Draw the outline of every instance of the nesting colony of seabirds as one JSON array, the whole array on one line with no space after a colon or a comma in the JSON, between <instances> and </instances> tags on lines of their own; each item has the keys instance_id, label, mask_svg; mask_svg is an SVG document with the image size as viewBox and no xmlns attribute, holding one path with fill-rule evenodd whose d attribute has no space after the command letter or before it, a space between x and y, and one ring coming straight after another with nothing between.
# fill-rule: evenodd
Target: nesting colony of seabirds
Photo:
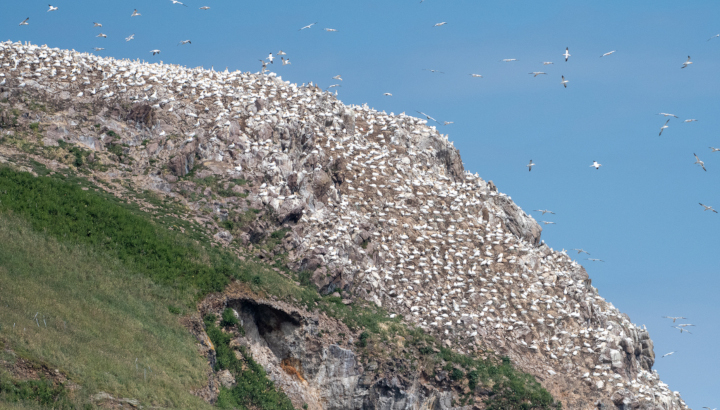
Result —
<instances>
[{"instance_id":1,"label":"nesting colony of seabirds","mask_svg":"<svg viewBox=\"0 0 720 410\"><path fill-rule=\"evenodd\" d=\"M312 84L294 85L265 70L275 59L272 53L262 61L261 73L221 71L101 57L91 54L8 41L0 44L0 86L37 92L85 103L112 105L121 102L150 105L160 118L171 118L163 126L145 128L114 123L123 141L138 158L181 161L181 175L193 167L193 157L198 157L221 177L262 175L263 181L250 194L246 201L300 216L290 222L291 265L311 268L329 278L326 287L351 289L356 296L368 299L442 339L445 345L466 353L489 347L510 356L520 368L538 376L553 394L563 394L562 380L577 379L589 394L648 409L686 409L678 392L671 391L652 368L655 358L649 334L599 295L582 267L564 251L554 250L540 240L541 226L491 183L463 170L457 149L430 121L442 124L422 111L423 119L379 111L364 105L344 105L331 93ZM70 132L62 138L102 152L103 141ZM214 204L215 213L222 214L244 209L243 202L221 201ZM693 324L675 324L679 318L670 317L681 333ZM183 141L169 141L170 132L183 134ZM218 228L218 238L227 240L231 234ZM567 63L571 56L568 47L562 55ZM696 164L705 169L704 162L695 154ZM291 64L280 50L282 65ZM160 172L149 175L155 181L162 179ZM600 171L601 164L593 160L590 166ZM562 76L561 84L568 88L569 81ZM140 144L147 139L153 151ZM127 16L141 17L137 9ZM689 56L682 69L693 64ZM312 29L316 22L298 29ZM669 117L659 132L668 128ZM537 164L527 163L528 172ZM705 210L718 211L701 203ZM536 77L546 72L531 72Z\"/></svg>"}]
</instances>

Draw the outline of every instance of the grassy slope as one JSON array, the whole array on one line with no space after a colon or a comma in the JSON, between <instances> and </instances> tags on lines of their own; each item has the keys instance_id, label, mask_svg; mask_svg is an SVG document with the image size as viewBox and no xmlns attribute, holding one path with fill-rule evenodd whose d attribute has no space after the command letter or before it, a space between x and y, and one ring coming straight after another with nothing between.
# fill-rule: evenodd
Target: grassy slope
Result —
<instances>
[{"instance_id":1,"label":"grassy slope","mask_svg":"<svg viewBox=\"0 0 720 410\"><path fill-rule=\"evenodd\" d=\"M0 322L3 338L17 354L47 363L67 373L71 379L82 386L81 392L88 394L99 391L111 392L114 396L135 398L146 404L168 407L202 408L210 407L188 392L202 386L207 365L196 349L194 339L179 323L176 316L169 312L167 305L179 306L184 302L169 287L155 284L147 278L133 273L116 259L100 254L82 245L62 244L44 234L33 231L26 221L0 214L0 285L1 291Z\"/></svg>"}]
</instances>

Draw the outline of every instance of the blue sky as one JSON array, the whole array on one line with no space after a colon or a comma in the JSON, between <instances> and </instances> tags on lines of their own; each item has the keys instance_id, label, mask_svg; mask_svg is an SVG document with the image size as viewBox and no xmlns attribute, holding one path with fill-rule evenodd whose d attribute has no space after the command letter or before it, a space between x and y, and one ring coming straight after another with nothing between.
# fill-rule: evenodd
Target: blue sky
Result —
<instances>
[{"instance_id":1,"label":"blue sky","mask_svg":"<svg viewBox=\"0 0 720 410\"><path fill-rule=\"evenodd\" d=\"M708 1L515 2L464 0L398 0L352 2L342 0L270 1L186 0L187 8L162 0L138 3L53 0L59 11L47 13L47 0L26 0L5 4L0 19L0 38L92 52L94 47L104 47L103 56L255 72L269 52L285 51L293 64L269 66L286 80L300 83L313 81L324 87L340 82L339 97L345 104L363 104L393 113L423 111L441 121L455 121L452 125L439 127L460 149L466 168L493 182L526 211L549 208L557 214L534 217L558 223L544 226L543 239L554 249L584 248L605 263L582 261L601 294L639 324L646 324L655 343L656 369L671 389L680 391L690 407L720 407L720 354L714 342L720 338L718 292L720 288L718 257L720 215L702 211L699 202L720 208L720 152L711 154L709 146L720 147L720 80L720 38L706 40L720 31L720 3ZM685 316L696 325L692 335L679 334L662 315ZM677 113L661 137L657 134L665 121L657 112ZM708 172L693 164L695 152L705 161ZM695 64L679 69L689 54ZM594 159L604 165L598 170L588 167ZM537 164L530 173L525 166L531 158ZM562 74L570 81L566 90L560 83ZM301 26L317 22L311 29L298 31ZM569 63L561 55L570 46ZM672 350L678 353L663 359L658 357ZM179 41L189 39L192 45L176 46ZM151 49L163 50L159 56L151 57ZM129 17L135 7L143 16ZM548 72L534 78L530 71ZM30 16L29 26L17 25ZM95 21L103 23L101 30L92 26ZM340 73L345 81L331 80ZM102 31L107 39L94 37ZM617 53L599 58L613 49ZM124 42L133 33L136 40ZM517 62L499 62L514 57ZM692 117L698 122L682 123Z\"/></svg>"}]
</instances>

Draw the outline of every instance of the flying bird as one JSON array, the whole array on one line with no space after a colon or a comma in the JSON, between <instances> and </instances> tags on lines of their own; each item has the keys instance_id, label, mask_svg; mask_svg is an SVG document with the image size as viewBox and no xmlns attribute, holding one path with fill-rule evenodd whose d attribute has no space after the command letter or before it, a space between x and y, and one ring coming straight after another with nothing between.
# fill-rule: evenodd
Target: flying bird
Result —
<instances>
[{"instance_id":1,"label":"flying bird","mask_svg":"<svg viewBox=\"0 0 720 410\"><path fill-rule=\"evenodd\" d=\"M709 407L704 406L703 409L713 410L717 410L717 408L712 409ZM720 34L718 35L719 37L720 35Z\"/></svg>"},{"instance_id":2,"label":"flying bird","mask_svg":"<svg viewBox=\"0 0 720 410\"><path fill-rule=\"evenodd\" d=\"M305 29L311 28L314 25L318 23L316 22L311 24L310 24L301 28L301 29L298 30L301 31Z\"/></svg>"},{"instance_id":3,"label":"flying bird","mask_svg":"<svg viewBox=\"0 0 720 410\"><path fill-rule=\"evenodd\" d=\"M684 317L675 317L663 316L663 318L672 319L674 324L676 320L681 319L688 319Z\"/></svg>"},{"instance_id":4,"label":"flying bird","mask_svg":"<svg viewBox=\"0 0 720 410\"><path fill-rule=\"evenodd\" d=\"M186 7L188 6L183 3L177 0L169 0L172 1L173 4L177 4L182 5Z\"/></svg>"},{"instance_id":5,"label":"flying bird","mask_svg":"<svg viewBox=\"0 0 720 410\"><path fill-rule=\"evenodd\" d=\"M191 44L191 40L185 40L180 42L179 41L178 46L180 45Z\"/></svg>"},{"instance_id":6,"label":"flying bird","mask_svg":"<svg viewBox=\"0 0 720 410\"><path fill-rule=\"evenodd\" d=\"M454 122L452 121L444 121L443 124L445 126L452 124L454 124Z\"/></svg>"},{"instance_id":7,"label":"flying bird","mask_svg":"<svg viewBox=\"0 0 720 410\"><path fill-rule=\"evenodd\" d=\"M105 49L103 48L95 47L94 50L97 51L101 51Z\"/></svg>"},{"instance_id":8,"label":"flying bird","mask_svg":"<svg viewBox=\"0 0 720 410\"><path fill-rule=\"evenodd\" d=\"M681 327L694 326L696 325L692 324L678 324L677 326Z\"/></svg>"},{"instance_id":9,"label":"flying bird","mask_svg":"<svg viewBox=\"0 0 720 410\"><path fill-rule=\"evenodd\" d=\"M29 17L27 18L18 25L20 26L25 25L29 25L28 21L29 19Z\"/></svg>"},{"instance_id":10,"label":"flying bird","mask_svg":"<svg viewBox=\"0 0 720 410\"><path fill-rule=\"evenodd\" d=\"M711 150L711 152L716 152L720 151L720 148L709 147Z\"/></svg>"},{"instance_id":11,"label":"flying bird","mask_svg":"<svg viewBox=\"0 0 720 410\"><path fill-rule=\"evenodd\" d=\"M593 161L593 164L589 166L591 167L595 167L595 169L600 169L598 168L602 166L603 165L597 162L598 161Z\"/></svg>"},{"instance_id":12,"label":"flying bird","mask_svg":"<svg viewBox=\"0 0 720 410\"><path fill-rule=\"evenodd\" d=\"M440 22L442 23L438 23L433 26L433 27L437 27L442 26L448 24L445 22Z\"/></svg>"},{"instance_id":13,"label":"flying bird","mask_svg":"<svg viewBox=\"0 0 720 410\"><path fill-rule=\"evenodd\" d=\"M704 165L704 162L700 160L698 156L695 153L694 155L696 159L696 160L694 164L697 164L701 166L704 171L706 171L706 169Z\"/></svg>"},{"instance_id":14,"label":"flying bird","mask_svg":"<svg viewBox=\"0 0 720 410\"><path fill-rule=\"evenodd\" d=\"M688 58L686 62L685 62L681 68L685 68L690 65L694 63L690 61L691 59L691 58L689 55Z\"/></svg>"},{"instance_id":15,"label":"flying bird","mask_svg":"<svg viewBox=\"0 0 720 410\"><path fill-rule=\"evenodd\" d=\"M714 210L712 206L707 206L701 203L699 203L704 209L704 211L708 211L709 210L715 213L718 213L718 211ZM685 319L687 318L683 318L681 319ZM673 321L674 323L674 320Z\"/></svg>"},{"instance_id":16,"label":"flying bird","mask_svg":"<svg viewBox=\"0 0 720 410\"><path fill-rule=\"evenodd\" d=\"M131 16L131 17L140 16L142 15L139 13L138 13L137 9L134 9L134 11Z\"/></svg>"},{"instance_id":17,"label":"flying bird","mask_svg":"<svg viewBox=\"0 0 720 410\"><path fill-rule=\"evenodd\" d=\"M676 118L680 118L679 117L673 114L667 113L659 113L656 115L662 115L666 117L671 116Z\"/></svg>"},{"instance_id":18,"label":"flying bird","mask_svg":"<svg viewBox=\"0 0 720 410\"><path fill-rule=\"evenodd\" d=\"M548 73L542 72L532 72L528 74L532 74L535 78L536 77L539 75L545 75Z\"/></svg>"},{"instance_id":19,"label":"flying bird","mask_svg":"<svg viewBox=\"0 0 720 410\"><path fill-rule=\"evenodd\" d=\"M483 76L479 74L470 74L472 77L477 78L482 78Z\"/></svg>"},{"instance_id":20,"label":"flying bird","mask_svg":"<svg viewBox=\"0 0 720 410\"><path fill-rule=\"evenodd\" d=\"M129 36L130 37L125 38L126 42L128 42L134 39L134 35L136 34L133 34Z\"/></svg>"},{"instance_id":21,"label":"flying bird","mask_svg":"<svg viewBox=\"0 0 720 410\"><path fill-rule=\"evenodd\" d=\"M94 27L102 27L102 24L100 23L94 22L93 25L94 23Z\"/></svg>"},{"instance_id":22,"label":"flying bird","mask_svg":"<svg viewBox=\"0 0 720 410\"><path fill-rule=\"evenodd\" d=\"M335 80L343 81L343 78L342 80L341 75L337 75L337 76L332 77L332 79L337 79Z\"/></svg>"},{"instance_id":23,"label":"flying bird","mask_svg":"<svg viewBox=\"0 0 720 410\"><path fill-rule=\"evenodd\" d=\"M55 7L51 5L49 5L49 10L48 8L47 12L54 11L58 10L58 7Z\"/></svg>"},{"instance_id":24,"label":"flying bird","mask_svg":"<svg viewBox=\"0 0 720 410\"><path fill-rule=\"evenodd\" d=\"M706 41L709 41L715 38L720 37L720 34L717 34L713 36Z\"/></svg>"},{"instance_id":25,"label":"flying bird","mask_svg":"<svg viewBox=\"0 0 720 410\"><path fill-rule=\"evenodd\" d=\"M422 115L426 117L426 119L431 120L437 123L440 123L437 120L430 116L422 112L418 111L415 111Z\"/></svg>"},{"instance_id":26,"label":"flying bird","mask_svg":"<svg viewBox=\"0 0 720 410\"><path fill-rule=\"evenodd\" d=\"M565 61L567 62L569 57L572 55L569 52L569 47L566 47L566 50L564 54L562 55L565 57Z\"/></svg>"},{"instance_id":27,"label":"flying bird","mask_svg":"<svg viewBox=\"0 0 720 410\"><path fill-rule=\"evenodd\" d=\"M603 55L600 56L601 58L612 54L616 52L615 50L608 52L603 54Z\"/></svg>"},{"instance_id":28,"label":"flying bird","mask_svg":"<svg viewBox=\"0 0 720 410\"><path fill-rule=\"evenodd\" d=\"M288 59L284 59L284 57L281 57L281 61L283 66L286 65L290 65L291 63L289 59L288 57Z\"/></svg>"},{"instance_id":29,"label":"flying bird","mask_svg":"<svg viewBox=\"0 0 720 410\"><path fill-rule=\"evenodd\" d=\"M675 353L675 351L671 352L670 352L661 356L661 358L663 358L671 355Z\"/></svg>"},{"instance_id":30,"label":"flying bird","mask_svg":"<svg viewBox=\"0 0 720 410\"><path fill-rule=\"evenodd\" d=\"M198 8L201 10L208 10L211 8L207 6L203 6L203 7Z\"/></svg>"},{"instance_id":31,"label":"flying bird","mask_svg":"<svg viewBox=\"0 0 720 410\"><path fill-rule=\"evenodd\" d=\"M274 57L272 53L269 53L268 57L265 59L267 60L272 64L274 64Z\"/></svg>"},{"instance_id":32,"label":"flying bird","mask_svg":"<svg viewBox=\"0 0 720 410\"><path fill-rule=\"evenodd\" d=\"M659 136L661 136L663 131L670 126L667 125L670 120L669 118L667 121L666 119L666 123L661 127L660 133L659 131Z\"/></svg>"},{"instance_id":33,"label":"flying bird","mask_svg":"<svg viewBox=\"0 0 720 410\"><path fill-rule=\"evenodd\" d=\"M564 78L564 76L563 74L561 84L566 88L567 88L567 84L569 81Z\"/></svg>"},{"instance_id":34,"label":"flying bird","mask_svg":"<svg viewBox=\"0 0 720 410\"><path fill-rule=\"evenodd\" d=\"M684 332L691 334L693 334L686 329L684 327L672 326L674 328L679 329L681 334Z\"/></svg>"},{"instance_id":35,"label":"flying bird","mask_svg":"<svg viewBox=\"0 0 720 410\"><path fill-rule=\"evenodd\" d=\"M596 262L604 262L604 260L592 258L587 258L585 259L591 261Z\"/></svg>"},{"instance_id":36,"label":"flying bird","mask_svg":"<svg viewBox=\"0 0 720 410\"><path fill-rule=\"evenodd\" d=\"M546 225L551 224L556 224L555 222L543 221L541 221L542 223Z\"/></svg>"},{"instance_id":37,"label":"flying bird","mask_svg":"<svg viewBox=\"0 0 720 410\"><path fill-rule=\"evenodd\" d=\"M162 51L160 50L154 49L156 50L152 50L150 51L153 55L153 56L160 53Z\"/></svg>"},{"instance_id":38,"label":"flying bird","mask_svg":"<svg viewBox=\"0 0 720 410\"><path fill-rule=\"evenodd\" d=\"M554 63L552 62L543 62L543 65L551 65Z\"/></svg>"},{"instance_id":39,"label":"flying bird","mask_svg":"<svg viewBox=\"0 0 720 410\"><path fill-rule=\"evenodd\" d=\"M425 71L430 71L432 73L443 73L444 75L444 72L441 72L437 70L433 69L422 69Z\"/></svg>"},{"instance_id":40,"label":"flying bird","mask_svg":"<svg viewBox=\"0 0 720 410\"><path fill-rule=\"evenodd\" d=\"M588 255L590 255L589 252L588 252L583 249L574 248L571 250L576 250L578 254L583 253L584 253Z\"/></svg>"},{"instance_id":41,"label":"flying bird","mask_svg":"<svg viewBox=\"0 0 720 410\"><path fill-rule=\"evenodd\" d=\"M537 165L533 163L532 160L530 160L528 165L526 165L529 169L529 171L531 171L533 166Z\"/></svg>"},{"instance_id":42,"label":"flying bird","mask_svg":"<svg viewBox=\"0 0 720 410\"><path fill-rule=\"evenodd\" d=\"M546 214L544 213L549 213L555 215L555 213L546 209L544 210L535 210L533 211L542 212L542 215Z\"/></svg>"},{"instance_id":43,"label":"flying bird","mask_svg":"<svg viewBox=\"0 0 720 410\"><path fill-rule=\"evenodd\" d=\"M696 122L699 120L695 119L687 119L683 121L686 123L692 122Z\"/></svg>"},{"instance_id":44,"label":"flying bird","mask_svg":"<svg viewBox=\"0 0 720 410\"><path fill-rule=\"evenodd\" d=\"M390 93L385 93L382 95L387 96L392 96L392 94Z\"/></svg>"},{"instance_id":45,"label":"flying bird","mask_svg":"<svg viewBox=\"0 0 720 410\"><path fill-rule=\"evenodd\" d=\"M275 55L278 55L283 56L287 54L281 50Z\"/></svg>"},{"instance_id":46,"label":"flying bird","mask_svg":"<svg viewBox=\"0 0 720 410\"><path fill-rule=\"evenodd\" d=\"M513 62L518 60L513 58L511 59L502 59L501 62Z\"/></svg>"},{"instance_id":47,"label":"flying bird","mask_svg":"<svg viewBox=\"0 0 720 410\"><path fill-rule=\"evenodd\" d=\"M336 32L339 30L335 29L329 28L325 28L323 29L327 32Z\"/></svg>"},{"instance_id":48,"label":"flying bird","mask_svg":"<svg viewBox=\"0 0 720 410\"><path fill-rule=\"evenodd\" d=\"M100 34L95 37L98 37L107 38L107 35L106 35L102 33L100 33Z\"/></svg>"},{"instance_id":49,"label":"flying bird","mask_svg":"<svg viewBox=\"0 0 720 410\"><path fill-rule=\"evenodd\" d=\"M330 86L325 89L327 90L335 87L339 87L342 85L338 84L333 84L335 85L330 85Z\"/></svg>"}]
</instances>

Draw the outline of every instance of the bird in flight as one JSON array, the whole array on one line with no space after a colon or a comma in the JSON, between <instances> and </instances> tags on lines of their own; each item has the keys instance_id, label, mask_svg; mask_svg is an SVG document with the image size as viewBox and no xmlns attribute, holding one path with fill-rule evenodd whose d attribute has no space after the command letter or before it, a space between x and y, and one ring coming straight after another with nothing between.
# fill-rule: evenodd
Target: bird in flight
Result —
<instances>
[{"instance_id":1,"label":"bird in flight","mask_svg":"<svg viewBox=\"0 0 720 410\"><path fill-rule=\"evenodd\" d=\"M715 38L720 37L720 34L717 34L713 36L706 41L709 41Z\"/></svg>"},{"instance_id":2,"label":"bird in flight","mask_svg":"<svg viewBox=\"0 0 720 410\"><path fill-rule=\"evenodd\" d=\"M133 34L129 36L130 37L125 38L126 42L128 42L134 39L134 35L136 34Z\"/></svg>"},{"instance_id":3,"label":"bird in flight","mask_svg":"<svg viewBox=\"0 0 720 410\"><path fill-rule=\"evenodd\" d=\"M589 166L591 167L595 167L595 169L600 169L598 168L602 166L603 165L597 162L598 161L593 161L593 164Z\"/></svg>"},{"instance_id":4,"label":"bird in flight","mask_svg":"<svg viewBox=\"0 0 720 410\"><path fill-rule=\"evenodd\" d=\"M472 77L477 78L482 78L483 76L479 74L470 74Z\"/></svg>"},{"instance_id":5,"label":"bird in flight","mask_svg":"<svg viewBox=\"0 0 720 410\"><path fill-rule=\"evenodd\" d=\"M203 7L198 8L201 10L208 10L211 8L207 6L203 6Z\"/></svg>"},{"instance_id":6,"label":"bird in flight","mask_svg":"<svg viewBox=\"0 0 720 410\"><path fill-rule=\"evenodd\" d=\"M28 21L29 19L29 17L27 18L18 25L20 26L25 25L29 25Z\"/></svg>"},{"instance_id":7,"label":"bird in flight","mask_svg":"<svg viewBox=\"0 0 720 410\"><path fill-rule=\"evenodd\" d=\"M547 73L543 72L532 72L528 74L532 74L535 78L536 77L539 75L547 75Z\"/></svg>"},{"instance_id":8,"label":"bird in flight","mask_svg":"<svg viewBox=\"0 0 720 410\"><path fill-rule=\"evenodd\" d=\"M694 324L679 324L676 326L680 327L695 326Z\"/></svg>"},{"instance_id":9,"label":"bird in flight","mask_svg":"<svg viewBox=\"0 0 720 410\"><path fill-rule=\"evenodd\" d=\"M699 121L696 119L687 119L683 121L686 123Z\"/></svg>"},{"instance_id":10,"label":"bird in flight","mask_svg":"<svg viewBox=\"0 0 720 410\"><path fill-rule=\"evenodd\" d=\"M422 115L426 117L426 119L431 120L439 124L439 122L435 119L432 117L422 112L418 111L415 111Z\"/></svg>"},{"instance_id":11,"label":"bird in flight","mask_svg":"<svg viewBox=\"0 0 720 410\"><path fill-rule=\"evenodd\" d=\"M592 258L587 258L585 259L591 261L596 262L604 262L604 260Z\"/></svg>"},{"instance_id":12,"label":"bird in flight","mask_svg":"<svg viewBox=\"0 0 720 410\"><path fill-rule=\"evenodd\" d=\"M513 58L511 59L502 59L501 62L513 62L518 60Z\"/></svg>"},{"instance_id":13,"label":"bird in flight","mask_svg":"<svg viewBox=\"0 0 720 410\"><path fill-rule=\"evenodd\" d=\"M436 24L432 27L438 27L448 24L445 22L441 22Z\"/></svg>"},{"instance_id":14,"label":"bird in flight","mask_svg":"<svg viewBox=\"0 0 720 410\"><path fill-rule=\"evenodd\" d=\"M546 225L551 224L556 224L555 222L543 221L541 221L542 223Z\"/></svg>"},{"instance_id":15,"label":"bird in flight","mask_svg":"<svg viewBox=\"0 0 720 410\"><path fill-rule=\"evenodd\" d=\"M709 210L715 213L718 213L718 211L714 210L712 206L707 206L701 203L699 203L700 205L704 207L704 211L708 211ZM681 318L684 319L686 318Z\"/></svg>"},{"instance_id":16,"label":"bird in flight","mask_svg":"<svg viewBox=\"0 0 720 410\"><path fill-rule=\"evenodd\" d=\"M555 215L555 213L546 209L547 210L535 210L533 211L542 212L542 215L546 214L544 213L549 213Z\"/></svg>"},{"instance_id":17,"label":"bird in flight","mask_svg":"<svg viewBox=\"0 0 720 410\"><path fill-rule=\"evenodd\" d=\"M676 320L681 319L688 319L684 317L675 317L663 316L663 318L672 319L674 324Z\"/></svg>"},{"instance_id":18,"label":"bird in flight","mask_svg":"<svg viewBox=\"0 0 720 410\"><path fill-rule=\"evenodd\" d=\"M97 51L101 51L105 49L103 48L95 47L94 50Z\"/></svg>"},{"instance_id":19,"label":"bird in flight","mask_svg":"<svg viewBox=\"0 0 720 410\"><path fill-rule=\"evenodd\" d=\"M706 171L706 169L704 165L704 162L700 160L698 156L695 153L694 155L696 159L696 160L694 164L697 164L701 166L704 171Z\"/></svg>"},{"instance_id":20,"label":"bird in flight","mask_svg":"<svg viewBox=\"0 0 720 410\"><path fill-rule=\"evenodd\" d=\"M717 408L712 409L709 407L704 406L703 409L713 410L717 410ZM720 35L720 34L718 35L719 37Z\"/></svg>"},{"instance_id":21,"label":"bird in flight","mask_svg":"<svg viewBox=\"0 0 720 410\"><path fill-rule=\"evenodd\" d=\"M134 9L134 11L131 16L131 17L140 16L142 15L139 13L138 13L137 9Z\"/></svg>"},{"instance_id":22,"label":"bird in flight","mask_svg":"<svg viewBox=\"0 0 720 410\"><path fill-rule=\"evenodd\" d=\"M564 76L563 74L561 84L566 88L567 88L567 84L569 81L564 78Z\"/></svg>"},{"instance_id":23,"label":"bird in flight","mask_svg":"<svg viewBox=\"0 0 720 410\"><path fill-rule=\"evenodd\" d=\"M680 118L679 117L673 114L667 113L659 113L656 115L662 115L666 117L671 116L676 118Z\"/></svg>"},{"instance_id":24,"label":"bird in flight","mask_svg":"<svg viewBox=\"0 0 720 410\"><path fill-rule=\"evenodd\" d=\"M323 29L327 32L336 32L339 30L335 29L329 28L325 28Z\"/></svg>"},{"instance_id":25,"label":"bird in flight","mask_svg":"<svg viewBox=\"0 0 720 410\"><path fill-rule=\"evenodd\" d=\"M305 29L311 28L314 25L318 23L316 22L311 24L310 24L301 28L301 29L298 30L301 31Z\"/></svg>"},{"instance_id":26,"label":"bird in flight","mask_svg":"<svg viewBox=\"0 0 720 410\"><path fill-rule=\"evenodd\" d=\"M608 56L616 52L616 50L615 50L608 52L603 54L603 55L600 56L601 58L607 56Z\"/></svg>"},{"instance_id":27,"label":"bird in flight","mask_svg":"<svg viewBox=\"0 0 720 410\"><path fill-rule=\"evenodd\" d=\"M336 87L340 87L342 85L338 84L333 84L335 85L330 85L326 90Z\"/></svg>"},{"instance_id":28,"label":"bird in flight","mask_svg":"<svg viewBox=\"0 0 720 410\"><path fill-rule=\"evenodd\" d=\"M691 334L693 334L686 329L684 327L672 326L674 328L679 329L681 334L684 332Z\"/></svg>"},{"instance_id":29,"label":"bird in flight","mask_svg":"<svg viewBox=\"0 0 720 410\"><path fill-rule=\"evenodd\" d=\"M95 37L98 37L107 38L107 35L106 35L102 33L100 33L100 34Z\"/></svg>"},{"instance_id":30,"label":"bird in flight","mask_svg":"<svg viewBox=\"0 0 720 410\"><path fill-rule=\"evenodd\" d=\"M274 61L274 57L272 53L269 53L268 57L266 59L272 64L274 64L273 59Z\"/></svg>"},{"instance_id":31,"label":"bird in flight","mask_svg":"<svg viewBox=\"0 0 720 410\"><path fill-rule=\"evenodd\" d=\"M289 59L288 57L288 59L284 59L284 57L281 57L281 61L283 66L286 65L290 65L291 63Z\"/></svg>"},{"instance_id":32,"label":"bird in flight","mask_svg":"<svg viewBox=\"0 0 720 410\"><path fill-rule=\"evenodd\" d=\"M543 65L551 65L554 63L552 62L543 62Z\"/></svg>"},{"instance_id":33,"label":"bird in flight","mask_svg":"<svg viewBox=\"0 0 720 410\"><path fill-rule=\"evenodd\" d=\"M716 152L720 151L720 148L709 147L712 151L710 152Z\"/></svg>"},{"instance_id":34,"label":"bird in flight","mask_svg":"<svg viewBox=\"0 0 720 410\"><path fill-rule=\"evenodd\" d=\"M180 42L179 41L178 45L191 44L191 40L185 40Z\"/></svg>"},{"instance_id":35,"label":"bird in flight","mask_svg":"<svg viewBox=\"0 0 720 410\"><path fill-rule=\"evenodd\" d=\"M675 351L673 351L661 356L661 358L663 358L667 356L669 356L675 353Z\"/></svg>"},{"instance_id":36,"label":"bird in flight","mask_svg":"<svg viewBox=\"0 0 720 410\"><path fill-rule=\"evenodd\" d=\"M49 5L49 10L48 8L47 12L54 11L58 10L58 7L55 7L51 5Z\"/></svg>"},{"instance_id":37,"label":"bird in flight","mask_svg":"<svg viewBox=\"0 0 720 410\"><path fill-rule=\"evenodd\" d=\"M661 129L659 133L659 136L661 136L663 131L670 126L667 125L670 120L671 119L668 119L665 124L661 127Z\"/></svg>"},{"instance_id":38,"label":"bird in flight","mask_svg":"<svg viewBox=\"0 0 720 410\"><path fill-rule=\"evenodd\" d=\"M94 23L94 27L102 27L102 24L100 23L94 22L93 25Z\"/></svg>"},{"instance_id":39,"label":"bird in flight","mask_svg":"<svg viewBox=\"0 0 720 410\"><path fill-rule=\"evenodd\" d=\"M337 79L335 80L343 81L343 78L342 80L341 75L337 75L337 76L332 77L332 79Z\"/></svg>"},{"instance_id":40,"label":"bird in flight","mask_svg":"<svg viewBox=\"0 0 720 410\"><path fill-rule=\"evenodd\" d=\"M443 125L448 126L446 125L454 124L454 122L452 121L445 121L444 120Z\"/></svg>"},{"instance_id":41,"label":"bird in flight","mask_svg":"<svg viewBox=\"0 0 720 410\"><path fill-rule=\"evenodd\" d=\"M441 72L437 70L433 69L422 69L425 71L430 71L432 73L443 73L444 75L444 72Z\"/></svg>"},{"instance_id":42,"label":"bird in flight","mask_svg":"<svg viewBox=\"0 0 720 410\"><path fill-rule=\"evenodd\" d=\"M690 61L691 59L691 58L689 55L688 58L686 62L685 62L681 68L685 68L690 65L694 63Z\"/></svg>"},{"instance_id":43,"label":"bird in flight","mask_svg":"<svg viewBox=\"0 0 720 410\"><path fill-rule=\"evenodd\" d=\"M173 4L179 4L184 6L186 7L188 6L183 3L177 0L169 0L172 1Z\"/></svg>"},{"instance_id":44,"label":"bird in flight","mask_svg":"<svg viewBox=\"0 0 720 410\"><path fill-rule=\"evenodd\" d=\"M537 165L533 163L532 160L530 160L528 165L526 165L529 169L529 171L531 171L533 166Z\"/></svg>"},{"instance_id":45,"label":"bird in flight","mask_svg":"<svg viewBox=\"0 0 720 410\"><path fill-rule=\"evenodd\" d=\"M161 50L158 50L157 49L149 51L153 54L153 56L157 54L160 54Z\"/></svg>"},{"instance_id":46,"label":"bird in flight","mask_svg":"<svg viewBox=\"0 0 720 410\"><path fill-rule=\"evenodd\" d=\"M581 249L575 248L571 250L576 250L578 254L583 253L588 254L586 255L591 255L588 252L580 248Z\"/></svg>"},{"instance_id":47,"label":"bird in flight","mask_svg":"<svg viewBox=\"0 0 720 410\"><path fill-rule=\"evenodd\" d=\"M275 55L278 55L283 56L287 54L281 50Z\"/></svg>"},{"instance_id":48,"label":"bird in flight","mask_svg":"<svg viewBox=\"0 0 720 410\"><path fill-rule=\"evenodd\" d=\"M390 93L385 93L382 95L387 96L392 96L392 94Z\"/></svg>"},{"instance_id":49,"label":"bird in flight","mask_svg":"<svg viewBox=\"0 0 720 410\"><path fill-rule=\"evenodd\" d=\"M572 55L569 52L569 47L566 47L566 50L564 54L562 55L565 57L565 61L567 62L569 57Z\"/></svg>"}]
</instances>

